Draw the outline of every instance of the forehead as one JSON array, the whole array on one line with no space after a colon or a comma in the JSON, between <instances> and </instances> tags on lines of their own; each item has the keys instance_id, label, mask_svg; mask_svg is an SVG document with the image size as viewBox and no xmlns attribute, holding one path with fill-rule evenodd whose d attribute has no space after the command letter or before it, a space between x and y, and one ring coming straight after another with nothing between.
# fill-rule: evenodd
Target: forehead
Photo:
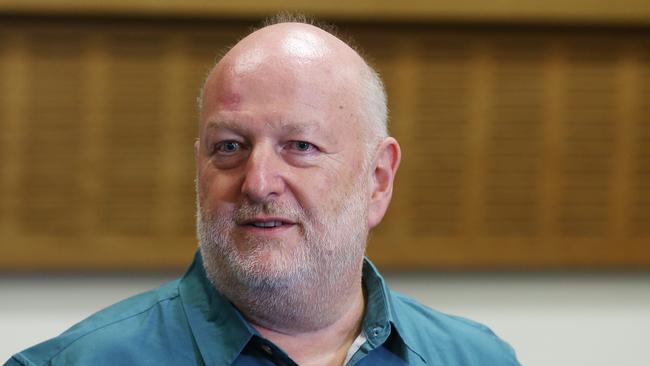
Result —
<instances>
[{"instance_id":1,"label":"forehead","mask_svg":"<svg viewBox=\"0 0 650 366\"><path fill-rule=\"evenodd\" d=\"M254 73L238 74L226 70L215 78L214 83L207 86L203 104L202 117L203 123L211 122L211 126L226 127L233 127L234 122L263 123L284 131L299 130L313 130L337 122L350 123L356 113L356 99L340 88L330 87L325 74L315 75L301 71L288 70L283 66L273 67L266 65Z\"/></svg>"},{"instance_id":2,"label":"forehead","mask_svg":"<svg viewBox=\"0 0 650 366\"><path fill-rule=\"evenodd\" d=\"M227 124L221 123L220 126L232 126L234 119L230 117L235 114L239 120L256 117L260 118L258 122L271 123L284 130L295 129L311 129L335 122L356 125L359 116L358 99L354 93L350 92L350 87L333 77L331 68L292 68L285 64L271 63L258 67L255 72L237 73L228 65L218 72L206 86L203 98L203 105L201 119L203 123L219 121L232 123Z\"/></svg>"},{"instance_id":3,"label":"forehead","mask_svg":"<svg viewBox=\"0 0 650 366\"><path fill-rule=\"evenodd\" d=\"M241 71L242 67L237 59L224 61L215 71L206 84L205 95L205 103L217 103L216 107L228 110L235 109L241 105L254 102L267 103L281 102L285 104L295 103L313 107L320 110L329 108L334 104L353 100L348 88L342 88L345 83L339 74L334 71L334 65L320 62L307 65L272 57L268 57L265 62L255 66L248 65L245 73Z\"/></svg>"}]
</instances>

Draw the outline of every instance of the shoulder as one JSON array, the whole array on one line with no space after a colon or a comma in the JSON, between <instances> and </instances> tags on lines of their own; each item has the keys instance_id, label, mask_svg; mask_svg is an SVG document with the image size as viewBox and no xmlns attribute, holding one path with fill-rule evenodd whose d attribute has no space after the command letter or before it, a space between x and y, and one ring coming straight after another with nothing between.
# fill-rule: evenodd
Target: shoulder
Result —
<instances>
[{"instance_id":1,"label":"shoulder","mask_svg":"<svg viewBox=\"0 0 650 366\"><path fill-rule=\"evenodd\" d=\"M405 342L419 353L424 353L423 357L435 360L444 364L457 365L519 365L513 349L486 326L477 322L462 317L446 314L432 309L409 297L391 291L391 295L395 313L399 323L399 331Z\"/></svg>"},{"instance_id":2,"label":"shoulder","mask_svg":"<svg viewBox=\"0 0 650 366\"><path fill-rule=\"evenodd\" d=\"M178 279L157 288L121 301L102 310L81 321L60 335L17 354L6 364L10 365L91 364L95 365L108 364L127 364L134 360L129 355L142 351L142 347L148 347L148 343L160 345L161 339L151 340L155 335L165 333L164 327L184 328L183 316L178 289Z\"/></svg>"}]
</instances>

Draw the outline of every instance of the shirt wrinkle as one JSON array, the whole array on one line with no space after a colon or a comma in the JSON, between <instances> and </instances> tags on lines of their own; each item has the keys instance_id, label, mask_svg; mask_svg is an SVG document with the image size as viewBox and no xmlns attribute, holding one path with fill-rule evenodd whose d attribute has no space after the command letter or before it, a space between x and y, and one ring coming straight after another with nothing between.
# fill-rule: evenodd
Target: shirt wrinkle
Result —
<instances>
[{"instance_id":1,"label":"shirt wrinkle","mask_svg":"<svg viewBox=\"0 0 650 366\"><path fill-rule=\"evenodd\" d=\"M54 359L55 358L64 351L70 347L75 343L80 340L110 326L123 321L133 318L149 311L158 305L163 302L172 300L180 295L177 293L172 296L165 298L159 300L151 305L145 309L136 313L114 320L106 324L99 326L88 331L80 335L69 342L57 352L52 355L50 359Z\"/></svg>"}]
</instances>

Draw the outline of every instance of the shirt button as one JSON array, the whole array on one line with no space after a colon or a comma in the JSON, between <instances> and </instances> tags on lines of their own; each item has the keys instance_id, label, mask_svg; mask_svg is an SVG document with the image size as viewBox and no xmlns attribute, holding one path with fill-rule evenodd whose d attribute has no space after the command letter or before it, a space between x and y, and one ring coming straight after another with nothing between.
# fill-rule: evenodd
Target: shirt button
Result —
<instances>
[{"instance_id":1,"label":"shirt button","mask_svg":"<svg viewBox=\"0 0 650 366\"><path fill-rule=\"evenodd\" d=\"M271 347L265 344L264 344L262 345L261 346L262 350L269 355L272 355L273 351L272 351Z\"/></svg>"},{"instance_id":2,"label":"shirt button","mask_svg":"<svg viewBox=\"0 0 650 366\"><path fill-rule=\"evenodd\" d=\"M380 326L375 326L374 328L373 326L371 333L373 337L377 337L378 336L382 333L383 333L383 328Z\"/></svg>"}]
</instances>

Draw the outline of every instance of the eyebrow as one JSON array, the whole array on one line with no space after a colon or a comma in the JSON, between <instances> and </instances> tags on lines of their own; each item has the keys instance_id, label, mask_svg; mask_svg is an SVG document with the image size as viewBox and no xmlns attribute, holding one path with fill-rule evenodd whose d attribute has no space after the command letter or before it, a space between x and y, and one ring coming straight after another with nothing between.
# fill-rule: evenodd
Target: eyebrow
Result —
<instances>
[{"instance_id":1,"label":"eyebrow","mask_svg":"<svg viewBox=\"0 0 650 366\"><path fill-rule=\"evenodd\" d=\"M290 133L294 133L315 132L313 131L319 132L320 128L318 124L314 122L301 122L297 123L293 122L282 121L280 128L283 132Z\"/></svg>"},{"instance_id":2,"label":"eyebrow","mask_svg":"<svg viewBox=\"0 0 650 366\"><path fill-rule=\"evenodd\" d=\"M225 129L235 131L242 131L241 126L236 123L232 121L226 120L208 120L206 123L206 130L212 130Z\"/></svg>"}]
</instances>

